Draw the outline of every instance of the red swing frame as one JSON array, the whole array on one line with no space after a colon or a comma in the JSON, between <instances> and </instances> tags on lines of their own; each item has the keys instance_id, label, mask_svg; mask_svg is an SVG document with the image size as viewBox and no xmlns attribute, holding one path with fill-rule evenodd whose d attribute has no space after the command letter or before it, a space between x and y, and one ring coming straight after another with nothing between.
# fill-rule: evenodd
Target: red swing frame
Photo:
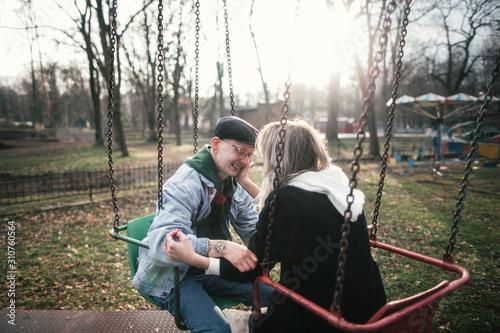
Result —
<instances>
[{"instance_id":1,"label":"red swing frame","mask_svg":"<svg viewBox=\"0 0 500 333\"><path fill-rule=\"evenodd\" d=\"M415 260L438 267L449 272L456 273L460 277L451 282L444 280L436 286L416 295L400 300L393 301L386 304L365 324L359 324L348 322L341 317L341 313L335 313L332 308L328 311L284 286L272 280L268 273L259 277L254 282L254 300L256 317L257 321L261 314L261 307L259 293L259 283L269 286L325 320L334 327L351 332L432 332L433 318L441 299L455 290L460 288L469 282L471 276L467 270L454 264L451 256L444 255L442 261L434 258L379 242L373 238L370 242L371 247L378 248Z\"/></svg>"}]
</instances>

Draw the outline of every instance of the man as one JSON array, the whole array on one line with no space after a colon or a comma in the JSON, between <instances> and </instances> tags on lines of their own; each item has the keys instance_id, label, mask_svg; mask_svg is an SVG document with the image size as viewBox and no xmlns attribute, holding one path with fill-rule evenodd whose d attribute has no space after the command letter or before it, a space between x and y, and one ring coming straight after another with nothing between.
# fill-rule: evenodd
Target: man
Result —
<instances>
[{"instance_id":1,"label":"man","mask_svg":"<svg viewBox=\"0 0 500 333\"><path fill-rule=\"evenodd\" d=\"M218 275L206 275L204 269L173 260L166 255L163 249L167 234L178 229L186 235L197 253L205 257L224 258L241 271L245 271L255 268L258 258L246 247L231 241L229 222L246 245L256 230L256 224L258 217L252 198L256 196L259 189L247 176L249 165L254 154L255 142L258 132L254 127L242 119L233 116L223 118L216 124L210 145L205 146L191 158L187 158L185 162L163 187L163 208L159 209L145 240L150 245L150 250L140 248L138 260L140 265L133 281L134 286L140 291L152 296L159 304L173 314L174 310L174 283L173 270L174 266L179 267L180 277L180 312L183 323L192 331L215 332L230 332L230 326L222 312L212 300L210 296L218 296L233 299L248 306L253 305L253 287L251 283L241 283L223 280ZM268 299L271 292L268 287L262 286L261 293L263 300ZM212 269L218 269L218 265L213 265Z\"/></svg>"}]
</instances>

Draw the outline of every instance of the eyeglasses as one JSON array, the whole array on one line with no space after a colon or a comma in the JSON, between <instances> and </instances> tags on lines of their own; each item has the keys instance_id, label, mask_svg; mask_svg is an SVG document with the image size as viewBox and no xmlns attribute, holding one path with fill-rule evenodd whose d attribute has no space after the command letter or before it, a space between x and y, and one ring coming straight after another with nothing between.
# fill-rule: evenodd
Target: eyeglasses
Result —
<instances>
[{"instance_id":1,"label":"eyeglasses","mask_svg":"<svg viewBox=\"0 0 500 333\"><path fill-rule=\"evenodd\" d=\"M236 150L238 155L240 159L243 159L248 156L250 160L256 157L257 155L257 153L253 152L254 153L249 153L244 149L242 149L234 145L223 139L220 139L223 141L229 144Z\"/></svg>"}]
</instances>

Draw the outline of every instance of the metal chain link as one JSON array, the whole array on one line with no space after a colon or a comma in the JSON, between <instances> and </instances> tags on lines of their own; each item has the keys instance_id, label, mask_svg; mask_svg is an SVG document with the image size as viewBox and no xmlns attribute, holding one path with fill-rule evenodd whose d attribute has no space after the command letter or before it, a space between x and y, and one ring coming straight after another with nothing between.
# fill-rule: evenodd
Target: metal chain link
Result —
<instances>
[{"instance_id":1,"label":"metal chain link","mask_svg":"<svg viewBox=\"0 0 500 333\"><path fill-rule=\"evenodd\" d=\"M225 23L225 38L227 58L228 68L228 75L229 85L230 95L229 93L230 98L231 114L233 117L235 114L235 105L233 89L232 73L232 69L230 51L229 27L228 21L227 4L227 0L223 0L224 15Z\"/></svg>"},{"instance_id":2,"label":"metal chain link","mask_svg":"<svg viewBox=\"0 0 500 333\"><path fill-rule=\"evenodd\" d=\"M408 17L410 13L410 5L413 0L406 0L405 7L403 12L402 27L400 35L399 49L396 62L396 69L393 78L393 88L391 96L392 101L390 107L385 137L384 150L382 157L382 163L375 206L373 214L372 228L370 230L370 239L375 240L378 227L378 219L380 206L382 198L387 166L387 162L389 155L390 143L392 136L393 123L394 119L397 95L399 87L399 83L401 75L402 61L404 54L404 47L406 43L405 38L407 34L407 26L409 22Z\"/></svg>"},{"instance_id":3,"label":"metal chain link","mask_svg":"<svg viewBox=\"0 0 500 333\"><path fill-rule=\"evenodd\" d=\"M114 65L116 45L116 32L117 24L116 20L117 16L117 0L113 0L112 20L110 28L110 54L109 67L108 90L108 156L109 178L110 188L113 205L113 210L115 214L113 227L116 235L119 232L118 228L120 224L119 219L119 209L117 201L114 173L113 162L113 138L112 140L113 130L114 86Z\"/></svg>"},{"instance_id":4,"label":"metal chain link","mask_svg":"<svg viewBox=\"0 0 500 333\"><path fill-rule=\"evenodd\" d=\"M275 176L273 180L273 190L270 205L269 221L267 227L264 258L262 263L264 275L269 275L270 265L270 252L275 209L277 193L280 183L281 167L281 163L283 159L286 133L285 127L287 123L287 114L289 107L291 80L290 75L285 84L284 102L282 106L282 115L280 121L281 128L279 132L279 141L277 145L276 164L274 171Z\"/></svg>"},{"instance_id":5,"label":"metal chain link","mask_svg":"<svg viewBox=\"0 0 500 333\"><path fill-rule=\"evenodd\" d=\"M264 275L269 276L270 264L270 252L272 236L272 231L274 222L274 218L277 194L280 183L281 167L281 163L283 159L286 133L287 115L289 108L289 101L291 96L290 89L292 84L291 79L293 55L291 51L290 53L288 77L285 83L284 102L282 106L282 115L280 119L280 124L281 126L279 134L279 142L277 143L276 160L276 165L274 169L273 190L270 205L270 210L266 232L266 239L263 263L261 263ZM295 27L297 27L300 8L300 0L297 0L295 8Z\"/></svg>"},{"instance_id":6,"label":"metal chain link","mask_svg":"<svg viewBox=\"0 0 500 333\"><path fill-rule=\"evenodd\" d=\"M362 144L366 137L364 129L367 124L367 114L372 104L372 100L376 86L375 81L379 74L378 64L383 58L385 45L386 45L391 24L390 16L394 11L396 7L396 1L392 0L387 6L386 13L383 23L383 32L379 38L379 50L375 53L374 60L374 64L370 71L370 80L367 86L367 95L364 101L363 106L364 111L360 118L360 129L357 134L357 144L354 149L354 154L355 158L351 166L352 176L349 181L350 191L346 199L348 205L344 215L344 222L341 228L342 237L340 243L340 252L338 258L338 262L337 277L333 302L330 310L337 314L341 313L340 305L342 300L343 282L345 276L346 254L348 246L348 239L350 231L350 222L352 214L351 207L354 200L354 196L353 192L357 185L357 175L360 170L359 160L363 154Z\"/></svg>"},{"instance_id":7,"label":"metal chain link","mask_svg":"<svg viewBox=\"0 0 500 333\"><path fill-rule=\"evenodd\" d=\"M469 184L469 177L472 172L472 164L474 161L478 145L479 137L485 121L485 115L487 111L488 104L492 99L493 90L497 79L500 74L500 47L499 47L497 56L495 62L495 66L492 72L490 81L487 86L488 90L485 96L484 104L480 107L480 114L477 120L477 124L470 147L470 151L467 158L467 162L464 168L464 175L461 181L461 187L459 193L458 199L455 205L455 211L453 219L453 224L451 228L451 234L447 248L442 260L453 263L452 253L456 242L456 236L458 233L459 229L458 225L461 220L461 212L463 209L463 202L466 196L466 189Z\"/></svg>"},{"instance_id":8,"label":"metal chain link","mask_svg":"<svg viewBox=\"0 0 500 333\"><path fill-rule=\"evenodd\" d=\"M200 4L199 0L197 0L195 4L196 9L195 10L196 17L195 50L195 88L194 109L193 113L194 129L194 147L193 152L195 155L198 151L198 128L199 106L199 49L200 41L199 43L200 35Z\"/></svg>"},{"instance_id":9,"label":"metal chain link","mask_svg":"<svg viewBox=\"0 0 500 333\"><path fill-rule=\"evenodd\" d=\"M158 81L157 91L158 95L157 98L158 106L157 104L158 118L158 158L158 208L160 211L163 207L163 197L162 193L163 179L163 123L164 119L163 112L164 109L163 104L163 93L164 67L163 63L164 59L163 30L163 1L159 0L158 7L158 45L157 49L158 53L157 57L158 63L158 75L157 79Z\"/></svg>"},{"instance_id":10,"label":"metal chain link","mask_svg":"<svg viewBox=\"0 0 500 333\"><path fill-rule=\"evenodd\" d=\"M158 5L158 45L157 49L158 53L157 57L158 65L158 76L157 78L158 82L157 91L158 95L157 98L158 106L157 104L158 118L157 116L158 124L158 210L163 209L163 128L164 117L163 113L164 109L163 103L164 99L163 95L164 67L164 61L163 24L163 1L159 0ZM174 297L174 317L176 326L181 330L187 330L187 327L181 322L180 311L180 297L178 285L179 285L179 268L174 266L174 285L176 285Z\"/></svg>"}]
</instances>

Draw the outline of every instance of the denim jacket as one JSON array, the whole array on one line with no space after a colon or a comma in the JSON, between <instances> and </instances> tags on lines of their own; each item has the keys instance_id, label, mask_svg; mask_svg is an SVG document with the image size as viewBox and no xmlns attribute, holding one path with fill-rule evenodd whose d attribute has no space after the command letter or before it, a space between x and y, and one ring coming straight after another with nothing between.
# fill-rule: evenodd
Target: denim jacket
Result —
<instances>
[{"instance_id":1,"label":"denim jacket","mask_svg":"<svg viewBox=\"0 0 500 333\"><path fill-rule=\"evenodd\" d=\"M163 251L163 244L166 234L178 228L187 236L196 252L207 257L208 249L208 238L197 238L197 222L203 220L209 216L211 207L210 203L214 197L216 192L214 184L187 164L185 162L170 179L163 185L163 209L159 209L144 241L149 243L150 249L139 248L138 263L138 270L132 281L133 285L140 291L151 296L167 297L174 286L174 267L179 267L180 281L184 277L189 267L187 264L170 259ZM233 196L230 209L229 219L231 224L246 245L256 230L256 225L258 218L251 196L239 185ZM228 226L223 226L224 232L231 239Z\"/></svg>"}]
</instances>

